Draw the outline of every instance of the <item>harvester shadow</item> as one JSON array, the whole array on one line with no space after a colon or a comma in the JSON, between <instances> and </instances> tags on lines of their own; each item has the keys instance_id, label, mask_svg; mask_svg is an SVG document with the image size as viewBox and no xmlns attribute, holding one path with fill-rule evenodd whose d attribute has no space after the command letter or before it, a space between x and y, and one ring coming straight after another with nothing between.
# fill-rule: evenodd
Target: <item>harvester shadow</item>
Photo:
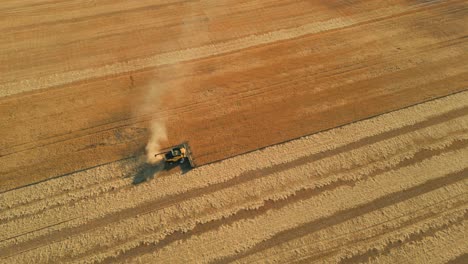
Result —
<instances>
[{"instance_id":1,"label":"harvester shadow","mask_svg":"<svg viewBox=\"0 0 468 264\"><path fill-rule=\"evenodd\" d=\"M165 171L171 171L176 168L179 167L183 175L192 169L189 163L185 162L181 164L177 163L171 164L160 164L154 165L146 163L144 163L138 167L137 172L133 179L133 184L136 185L152 179L159 174Z\"/></svg>"},{"instance_id":2,"label":"harvester shadow","mask_svg":"<svg viewBox=\"0 0 468 264\"><path fill-rule=\"evenodd\" d=\"M133 179L133 183L134 185L142 183L148 180L152 179L164 169L162 165L153 165L146 163L144 163L137 168L137 172Z\"/></svg>"}]
</instances>

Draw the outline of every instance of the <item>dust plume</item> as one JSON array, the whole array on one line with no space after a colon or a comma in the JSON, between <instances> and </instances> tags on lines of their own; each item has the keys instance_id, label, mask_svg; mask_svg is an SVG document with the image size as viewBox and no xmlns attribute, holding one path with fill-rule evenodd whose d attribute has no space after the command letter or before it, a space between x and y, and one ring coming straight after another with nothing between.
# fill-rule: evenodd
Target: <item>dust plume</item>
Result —
<instances>
[{"instance_id":1,"label":"dust plume","mask_svg":"<svg viewBox=\"0 0 468 264\"><path fill-rule=\"evenodd\" d=\"M167 135L166 120L165 116L159 115L155 116L155 113L161 112L162 108L163 97L168 89L166 85L161 85L162 82L153 80L143 87L142 92L134 110L135 117L149 117L151 118L148 124L149 135L147 143L145 147L145 155L138 156L138 161L139 165L137 169L137 173L134 178L133 183L138 184L153 178L164 169L164 164L161 159L156 157L155 154L160 153L163 145L168 139Z\"/></svg>"},{"instance_id":2,"label":"dust plume","mask_svg":"<svg viewBox=\"0 0 468 264\"><path fill-rule=\"evenodd\" d=\"M150 84L147 96L144 98L145 99L143 112L148 113L153 113L158 110L161 110L161 102L169 90L171 90L171 102L176 102L178 93L173 91L183 90L185 82L171 81L166 80L167 77L162 77L163 79L159 80L155 80ZM158 117L152 121L149 126L150 134L149 140L146 146L146 162L153 165L157 165L161 162L160 158L156 158L154 155L161 152L161 143L167 142L166 119L165 117ZM205 31L198 28L193 28L192 22L199 14L192 9L192 5L186 5L184 9L179 13L181 22L176 42L179 45L184 42L184 39L191 35L195 31L200 33ZM184 76L188 76L193 70L189 65L185 64L170 65L174 72L173 71L172 77L177 76L182 80ZM194 46L198 45L196 42Z\"/></svg>"},{"instance_id":3,"label":"dust plume","mask_svg":"<svg viewBox=\"0 0 468 264\"><path fill-rule=\"evenodd\" d=\"M151 164L155 164L159 162L154 155L161 152L161 144L168 140L167 134L166 121L166 117L162 116L154 116L151 120L148 126L149 132L149 139L146 145L145 150L146 155L145 162ZM163 98L167 91L168 87L154 80L147 85L142 96L142 100L137 110L137 115L144 116L153 116L155 112L161 111Z\"/></svg>"},{"instance_id":4,"label":"dust plume","mask_svg":"<svg viewBox=\"0 0 468 264\"><path fill-rule=\"evenodd\" d=\"M148 142L146 146L146 161L151 164L156 164L161 161L154 155L161 152L161 141L165 141L167 140L167 136L165 122L160 120L156 120L158 121L153 121L150 125L150 137Z\"/></svg>"},{"instance_id":5,"label":"dust plume","mask_svg":"<svg viewBox=\"0 0 468 264\"><path fill-rule=\"evenodd\" d=\"M152 119L148 126L150 134L146 147L146 163L153 165L159 165L161 159L155 157L155 154L162 152L162 146L166 146L168 142L168 136L166 124L167 117L163 115L158 116L154 116L155 113L161 113L164 109L163 104L169 100L172 104L176 104L180 91L187 86L193 85L186 76L190 76L193 70L190 64L182 63L170 65L169 69L164 69L165 73L160 73L151 81L147 85L143 92L138 111L138 116L152 116ZM191 4L187 4L180 9L179 16L180 24L175 28L176 32L175 38L162 44L164 46L169 45L173 48L179 49L183 47L187 48L190 46L197 46L201 45L206 29L200 21L204 21L204 15L201 7ZM194 32L198 32L200 36L197 40L186 46L185 42Z\"/></svg>"}]
</instances>

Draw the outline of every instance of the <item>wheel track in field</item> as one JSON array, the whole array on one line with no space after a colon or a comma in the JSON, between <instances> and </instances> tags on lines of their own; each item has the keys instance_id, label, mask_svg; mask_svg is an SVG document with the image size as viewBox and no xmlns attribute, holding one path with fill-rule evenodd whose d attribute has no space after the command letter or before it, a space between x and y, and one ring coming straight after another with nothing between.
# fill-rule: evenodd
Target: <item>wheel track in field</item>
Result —
<instances>
[{"instance_id":1,"label":"wheel track in field","mask_svg":"<svg viewBox=\"0 0 468 264\"><path fill-rule=\"evenodd\" d=\"M296 262L303 263L310 263L318 259L325 259L330 257L339 252L340 248L351 248L357 243L361 244L365 243L371 247L365 249L363 253L359 251L347 255L340 260L350 261L356 258L362 258L359 256L377 255L374 246L387 235L401 230L407 228L411 229L410 233L405 233L405 236L401 237L398 234L379 247L379 251L388 251L389 245L406 243L410 242L407 236L415 237L423 231L427 233L427 230L414 229L414 226L421 225L430 221L439 227L435 228L430 227L429 230L443 230L440 226L447 226L447 222L437 222L438 219L444 216L453 214L454 218L460 221L466 216L466 194L463 194L443 201L434 205L424 207L414 212L423 211L423 213L415 217L411 217L412 212L408 214L391 219L383 223L379 223L372 226L325 240L321 241L310 241L309 244L297 246L302 250L309 251ZM353 240L342 243L337 246L331 247L324 251L320 251L312 248L316 244L334 240L345 239L353 234L357 236L365 232L371 231L380 227L376 234L369 235L365 235L361 238L358 237ZM409 219L400 223L390 227L381 227L386 223L395 222L404 217ZM441 206L446 206L439 211L434 212L435 208ZM465 198L454 202L459 196L465 196ZM451 202L451 204L445 205L446 202ZM448 224L453 223L452 218ZM422 210L432 210L425 212ZM461 214L460 210L465 212Z\"/></svg>"},{"instance_id":2,"label":"wheel track in field","mask_svg":"<svg viewBox=\"0 0 468 264\"><path fill-rule=\"evenodd\" d=\"M439 202L418 209L404 215L400 215L387 221L348 233L340 235L331 239L325 239L325 241L337 240L348 237L351 235L362 233L370 231L375 228L382 226L388 223L401 221L401 224L397 224L393 226L385 227L380 227L381 230L375 234L369 235L343 243L335 247L327 249L328 251L311 250L311 253L317 253L315 254L307 254L304 262L311 262L315 259L323 259L335 253L341 248L352 248L353 244L365 242L369 245L375 245L378 243L371 243L372 241L376 242L388 233L395 232L405 228L410 227L419 223L430 221L440 218L441 216L453 214L458 219L464 218L468 209L466 207L468 193L463 193ZM366 249L364 253L353 253L353 255L347 255L345 260L351 259L358 255L367 255L368 251L372 251L372 247L371 249ZM313 240L309 242L312 245L323 242L323 241L313 241ZM389 244L399 241L401 243L398 238L390 241ZM385 250L387 244L379 246ZM413 235L419 231L418 229L410 234ZM306 248L310 245L301 245ZM308 236L313 232L303 235ZM407 220L401 220L403 218L407 218ZM416 217L412 215L416 213ZM408 237L402 237L405 239Z\"/></svg>"},{"instance_id":3,"label":"wheel track in field","mask_svg":"<svg viewBox=\"0 0 468 264\"><path fill-rule=\"evenodd\" d=\"M296 28L279 30L256 35L244 36L243 38L209 45L155 55L147 58L143 58L111 64L103 65L91 69L77 70L50 75L36 79L25 80L0 84L0 89L4 90L4 94L9 96L24 92L42 89L105 76L114 75L146 69L159 67L207 57L217 56L223 54L234 52L255 46L267 45L272 43L296 38L307 35L315 34L347 28L359 26L367 23L381 21L390 18L399 17L414 13L437 8L445 8L451 4L462 2L460 1L451 1L447 3L439 3L434 6L430 3L418 3L408 7L403 7L403 11L397 12L398 9L390 10L392 14L383 16L376 12L372 15L366 14L362 15L353 21L328 21L328 25L323 23L316 23L314 28L304 26ZM285 31L292 32L286 35ZM288 35L288 39L284 37Z\"/></svg>"},{"instance_id":4,"label":"wheel track in field","mask_svg":"<svg viewBox=\"0 0 468 264\"><path fill-rule=\"evenodd\" d=\"M128 118L101 124L98 126L89 127L69 133L35 141L22 143L18 145L7 147L9 148L1 151L3 157L51 145L70 140L88 136L91 134L101 133L111 130L116 130L133 125L141 124L155 118L155 116L167 118L177 113L181 115L187 114L200 107L201 102L185 104L183 106L162 111L141 115L137 117ZM337 76L354 72L367 72L368 76L360 76L364 81L374 69L380 69L382 65L389 63L385 60L391 59L396 60L393 64L398 65L398 70L410 69L415 66L407 61L416 59L431 51L449 46L454 46L463 45L464 36L459 38L453 39L442 42L421 46L410 55L393 55L351 64L344 67L335 69L328 71L320 71L312 75L305 76L288 82L306 81L312 78L316 80L329 79ZM273 84L264 86L256 89L254 95L250 90L243 92L236 92L225 97L232 100L240 100L260 94L277 92L282 89L282 85L287 85L287 82L278 82ZM202 103L205 105L211 105L216 103L217 99L207 99ZM388 70L389 74L397 71Z\"/></svg>"},{"instance_id":5,"label":"wheel track in field","mask_svg":"<svg viewBox=\"0 0 468 264\"><path fill-rule=\"evenodd\" d=\"M376 257L380 255L389 255L392 249L399 247L401 243L407 244L412 243L423 240L424 238L434 236L438 232L445 229L449 228L455 225L459 226L464 221L466 221L468 214L466 210L464 215L455 218L455 219L436 228L431 228L420 233L410 233L409 238L403 239L403 241L398 243L392 242L386 245L384 249L380 251L372 250L366 252L362 254L354 256L349 259L344 260L343 262L350 263L362 263L367 262L371 259Z\"/></svg>"}]
</instances>

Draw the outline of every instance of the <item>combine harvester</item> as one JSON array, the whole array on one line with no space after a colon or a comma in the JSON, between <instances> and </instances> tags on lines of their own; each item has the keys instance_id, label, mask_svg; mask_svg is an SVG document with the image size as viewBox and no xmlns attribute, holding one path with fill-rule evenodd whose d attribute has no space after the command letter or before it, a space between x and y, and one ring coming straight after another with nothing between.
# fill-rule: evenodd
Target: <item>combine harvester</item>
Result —
<instances>
[{"instance_id":1,"label":"combine harvester","mask_svg":"<svg viewBox=\"0 0 468 264\"><path fill-rule=\"evenodd\" d=\"M187 142L186 142L177 146L171 147L168 151L155 154L155 156L158 162L164 162L165 167L167 167L167 165L173 165L177 163L182 164L183 164L188 161L189 164L192 169L196 166L193 160L191 151L189 146Z\"/></svg>"}]
</instances>

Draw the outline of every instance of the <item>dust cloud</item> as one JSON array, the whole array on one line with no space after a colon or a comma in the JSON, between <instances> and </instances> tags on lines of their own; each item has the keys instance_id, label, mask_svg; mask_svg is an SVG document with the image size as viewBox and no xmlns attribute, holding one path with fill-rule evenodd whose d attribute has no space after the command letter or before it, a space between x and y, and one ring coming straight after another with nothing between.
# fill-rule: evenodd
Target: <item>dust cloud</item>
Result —
<instances>
[{"instance_id":1,"label":"dust cloud","mask_svg":"<svg viewBox=\"0 0 468 264\"><path fill-rule=\"evenodd\" d=\"M146 162L153 165L159 165L162 159L154 156L162 151L161 144L168 141L167 133L166 118L164 117L158 117L157 119L153 119L149 125L150 135L149 140L146 146ZM175 42L167 42L177 46L184 42L186 38L191 36L195 30L200 36L206 36L207 29L203 26L198 25L194 27L191 23L195 20L200 19L201 10L201 6L186 5L183 10L180 10L180 24L178 28L178 34ZM169 90L176 91L184 89L185 83L179 83L163 82L160 80L153 80L148 89L147 96L145 96L144 109L142 110L146 113L154 113L156 109L161 109L161 102ZM171 68L174 69L174 76L190 76L194 69L188 64L180 63L175 65L171 65ZM172 97L169 99L173 102L178 99L173 97L176 96L180 93L174 92ZM200 45L202 43L192 43L196 46Z\"/></svg>"},{"instance_id":2,"label":"dust cloud","mask_svg":"<svg viewBox=\"0 0 468 264\"><path fill-rule=\"evenodd\" d=\"M134 112L136 117L148 116L151 118L147 126L149 133L148 141L145 147L145 154L138 157L138 171L133 180L134 185L156 177L164 168L164 164L159 157L154 156L162 151L162 144L168 141L166 122L166 117L160 114L155 116L155 113L161 113L163 98L169 89L166 85L162 85L160 81L153 80L145 86L141 95L140 100L136 105Z\"/></svg>"},{"instance_id":3,"label":"dust cloud","mask_svg":"<svg viewBox=\"0 0 468 264\"><path fill-rule=\"evenodd\" d=\"M150 126L150 137L148 142L146 146L146 161L151 164L157 164L162 161L154 155L161 152L161 141L166 141L167 139L167 135L165 122L163 121L157 120L159 121L153 121Z\"/></svg>"},{"instance_id":4,"label":"dust cloud","mask_svg":"<svg viewBox=\"0 0 468 264\"><path fill-rule=\"evenodd\" d=\"M178 97L181 93L179 91L193 84L190 80L186 79L186 76L191 76L193 69L189 63L182 62L177 64L171 64L169 68L173 71L171 74L165 74L151 80L146 86L143 92L137 111L137 116L153 116L149 124L148 123L149 137L145 150L145 162L151 165L157 166L161 162L160 158L154 156L162 151L162 146L168 142L167 123L167 117L162 115L158 116L153 115L163 110L163 103L169 100L173 103L177 101ZM177 32L174 38L160 44L167 48L169 45L171 49L186 46L185 42L195 31L200 36L197 41L191 43L187 48L194 46L196 47L202 44L203 39L207 37L207 27L199 21L203 21L205 16L201 6L189 4L183 7L178 14L180 23L177 27ZM168 80L168 75L173 79L184 80L182 81L176 81Z\"/></svg>"},{"instance_id":5,"label":"dust cloud","mask_svg":"<svg viewBox=\"0 0 468 264\"><path fill-rule=\"evenodd\" d=\"M141 100L135 110L135 114L138 116L151 116L152 118L148 124L149 138L145 148L145 162L154 165L158 163L158 159L154 155L160 153L162 148L161 144L168 140L166 122L166 117L162 116L152 116L156 113L162 110L162 104L163 98L169 89L166 85L162 85L158 80L154 80L148 84L143 91Z\"/></svg>"}]
</instances>

